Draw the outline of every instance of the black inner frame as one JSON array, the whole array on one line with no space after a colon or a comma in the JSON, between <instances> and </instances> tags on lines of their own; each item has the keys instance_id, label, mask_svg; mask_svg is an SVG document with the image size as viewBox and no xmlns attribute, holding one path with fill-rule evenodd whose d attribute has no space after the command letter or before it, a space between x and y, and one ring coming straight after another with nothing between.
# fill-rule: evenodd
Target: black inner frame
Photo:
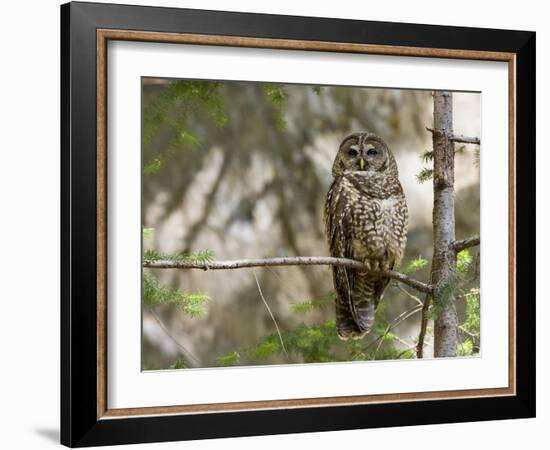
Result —
<instances>
[{"instance_id":1,"label":"black inner frame","mask_svg":"<svg viewBox=\"0 0 550 450\"><path fill-rule=\"evenodd\" d=\"M535 63L535 32L303 17L89 3L78 3L61 5L61 340L61 443L70 446L85 446L321 431L535 417ZM96 155L96 32L98 28L286 39L505 52L516 53L516 248L516 350L516 396L509 396L287 409L104 419L97 420L97 298Z\"/></svg>"}]
</instances>

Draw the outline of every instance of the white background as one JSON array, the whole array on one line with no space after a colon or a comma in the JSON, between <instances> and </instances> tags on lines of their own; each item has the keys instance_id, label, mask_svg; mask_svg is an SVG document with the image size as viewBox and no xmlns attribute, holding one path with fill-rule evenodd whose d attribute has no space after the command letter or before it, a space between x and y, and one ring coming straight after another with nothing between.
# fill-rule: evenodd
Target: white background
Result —
<instances>
[{"instance_id":1,"label":"white background","mask_svg":"<svg viewBox=\"0 0 550 450\"><path fill-rule=\"evenodd\" d=\"M59 2L54 0L7 2L3 5L1 35L2 56L0 117L1 131L0 187L2 210L0 224L2 244L1 270L3 313L0 327L1 357L0 409L1 421L0 446L11 449L52 447L58 442L59 398L59 73ZM537 288L538 362L538 419L370 430L232 439L195 442L142 445L138 448L214 449L223 446L228 450L239 449L302 447L332 448L343 445L359 445L363 447L422 449L440 448L443 444L446 449L485 448L514 449L528 445L537 449L547 445L547 429L550 424L550 390L543 380L549 377L550 363L544 357L550 341L550 329L543 330L543 318L550 312L542 283ZM537 31L537 93L537 127L540 131L550 118L547 112L542 115L542 105L549 102L549 89L542 81L550 78L549 63L550 37L544 3L532 1L499 3L499 13L495 14L495 3L464 0L447 9L440 1L355 2L351 0L324 3L286 0L263 2L238 0L198 1L158 1L153 4L159 5L348 18L533 30ZM537 278L542 281L550 267L549 258L543 256L550 248L543 224L550 216L542 210L546 204L543 171L550 163L550 155L542 150L546 143L537 138L538 195ZM152 4L152 1L132 0L133 4Z\"/></svg>"},{"instance_id":2,"label":"white background","mask_svg":"<svg viewBox=\"0 0 550 450\"><path fill-rule=\"evenodd\" d=\"M507 63L497 62L394 57L377 55L345 55L328 53L206 47L130 42L115 42L108 45L108 168L108 312L108 408L120 408L169 405L359 395L500 387L508 386L508 229L500 225L508 220L507 198L508 180L507 158L501 156L507 150L508 127L508 78ZM481 267L481 297L491 301L482 301L482 358L454 358L425 361L379 361L375 363L348 363L316 365L302 364L250 368L246 367L152 372L140 372L141 364L141 311L140 292L142 271L140 250L142 221L140 205L141 177L140 130L141 116L141 76L235 79L280 82L382 86L422 89L456 89L482 92L481 122L483 149L481 153L481 209L482 253L490 255L495 262ZM364 385L366 379L378 381ZM395 373L407 373L405 378ZM346 379L347 383L333 381Z\"/></svg>"}]
</instances>

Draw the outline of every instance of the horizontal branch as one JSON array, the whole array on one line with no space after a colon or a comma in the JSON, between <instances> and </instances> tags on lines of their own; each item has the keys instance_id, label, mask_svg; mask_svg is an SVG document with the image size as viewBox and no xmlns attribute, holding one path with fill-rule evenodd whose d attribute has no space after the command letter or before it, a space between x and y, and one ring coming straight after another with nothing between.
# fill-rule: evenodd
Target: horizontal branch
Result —
<instances>
[{"instance_id":1,"label":"horizontal branch","mask_svg":"<svg viewBox=\"0 0 550 450\"><path fill-rule=\"evenodd\" d=\"M454 134L451 139L451 140L455 142L462 143L473 144L480 145L480 139L477 137L470 137L462 135L458 135Z\"/></svg>"},{"instance_id":2,"label":"horizontal branch","mask_svg":"<svg viewBox=\"0 0 550 450\"><path fill-rule=\"evenodd\" d=\"M480 238L479 236L475 236L466 239L455 241L451 244L452 248L457 252L459 252L465 249L476 246L480 245Z\"/></svg>"},{"instance_id":3,"label":"horizontal branch","mask_svg":"<svg viewBox=\"0 0 550 450\"><path fill-rule=\"evenodd\" d=\"M143 267L147 268L162 269L191 269L214 270L224 270L245 268L275 266L313 266L324 265L348 267L358 269L366 269L366 266L361 262L355 260L343 258L312 256L303 256L299 257L281 257L254 259L228 260L226 261L198 261L190 259L178 260L165 260L145 261ZM417 290L424 293L432 293L433 289L431 285L425 283L393 270L384 271L378 270L373 270L369 273L375 276L392 278Z\"/></svg>"},{"instance_id":4,"label":"horizontal branch","mask_svg":"<svg viewBox=\"0 0 550 450\"><path fill-rule=\"evenodd\" d=\"M477 137L470 137L462 135L455 134L451 134L453 135L450 135L450 140L454 142L472 144L480 145L480 139ZM426 128L429 132L434 133L434 129L427 127Z\"/></svg>"}]
</instances>

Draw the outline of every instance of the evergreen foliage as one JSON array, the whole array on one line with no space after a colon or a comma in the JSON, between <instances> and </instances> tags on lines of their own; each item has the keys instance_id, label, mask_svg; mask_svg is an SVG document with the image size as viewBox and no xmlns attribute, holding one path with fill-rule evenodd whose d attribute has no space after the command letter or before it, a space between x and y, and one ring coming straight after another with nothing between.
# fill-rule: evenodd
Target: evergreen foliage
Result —
<instances>
[{"instance_id":1,"label":"evergreen foliage","mask_svg":"<svg viewBox=\"0 0 550 450\"><path fill-rule=\"evenodd\" d=\"M166 287L161 285L156 277L149 273L144 272L142 281L143 287L142 301L145 306L152 307L159 305L172 305L180 309L182 312L191 317L201 316L206 313L206 303L210 300L207 295L199 293L187 293L177 289Z\"/></svg>"},{"instance_id":2,"label":"evergreen foliage","mask_svg":"<svg viewBox=\"0 0 550 450\"><path fill-rule=\"evenodd\" d=\"M143 239L147 239L151 237L153 233L154 229L153 228L149 228L143 227L142 230L142 235Z\"/></svg>"},{"instance_id":3,"label":"evergreen foliage","mask_svg":"<svg viewBox=\"0 0 550 450\"><path fill-rule=\"evenodd\" d=\"M408 274L414 273L419 271L426 267L428 263L428 261L420 256L410 261L402 270L403 273Z\"/></svg>"},{"instance_id":4,"label":"evergreen foliage","mask_svg":"<svg viewBox=\"0 0 550 450\"><path fill-rule=\"evenodd\" d=\"M432 162L434 157L434 153L433 150L427 150L422 154L421 158L424 163L427 164Z\"/></svg>"},{"instance_id":5,"label":"evergreen foliage","mask_svg":"<svg viewBox=\"0 0 550 450\"><path fill-rule=\"evenodd\" d=\"M176 152L185 149L190 150L200 146L201 142L197 135L190 130L187 124L187 116L191 114L203 115L205 120L213 121L219 127L224 127L227 122L227 116L224 110L223 97L220 91L220 82L188 80L179 80L169 84L154 100L148 102L143 111L143 136L144 154L150 157L144 160L143 170L145 175L151 175L160 171L168 158ZM161 127L170 131L169 143L165 146L166 150L161 154L151 155L150 147L152 147Z\"/></svg>"},{"instance_id":6,"label":"evergreen foliage","mask_svg":"<svg viewBox=\"0 0 550 450\"><path fill-rule=\"evenodd\" d=\"M276 123L277 127L281 130L286 127L286 120L285 120L283 108L288 96L284 86L278 85L268 84L264 84L263 87L267 97L275 109L277 114L276 119Z\"/></svg>"},{"instance_id":7,"label":"evergreen foliage","mask_svg":"<svg viewBox=\"0 0 550 450\"><path fill-rule=\"evenodd\" d=\"M292 304L292 310L297 313L303 314L319 309L324 309L325 307L333 305L335 298L334 292L331 292L318 299L312 299Z\"/></svg>"},{"instance_id":8,"label":"evergreen foliage","mask_svg":"<svg viewBox=\"0 0 550 450\"><path fill-rule=\"evenodd\" d=\"M458 348L458 355L463 356L470 356L479 354L480 330L480 290L478 286L467 289L462 286L459 292L461 297L465 302L465 321L459 326L459 330L464 337ZM465 249L457 254L457 270L464 286L468 284L467 276L474 266L474 259L469 250Z\"/></svg>"},{"instance_id":9,"label":"evergreen foliage","mask_svg":"<svg viewBox=\"0 0 550 450\"><path fill-rule=\"evenodd\" d=\"M184 359L180 358L181 359L178 359L168 368L173 369L182 369L187 368L187 366Z\"/></svg>"},{"instance_id":10,"label":"evergreen foliage","mask_svg":"<svg viewBox=\"0 0 550 450\"><path fill-rule=\"evenodd\" d=\"M433 169L427 168L423 168L416 176L417 180L419 183L423 183L432 179L433 177Z\"/></svg>"},{"instance_id":11,"label":"evergreen foliage","mask_svg":"<svg viewBox=\"0 0 550 450\"><path fill-rule=\"evenodd\" d=\"M206 250L195 253L171 254L162 253L155 250L148 250L144 252L143 259L144 263L152 263L160 261L186 261L184 260L194 261L200 263L205 263L209 262L213 260L215 256L214 252L210 250Z\"/></svg>"},{"instance_id":12,"label":"evergreen foliage","mask_svg":"<svg viewBox=\"0 0 550 450\"><path fill-rule=\"evenodd\" d=\"M284 360L291 363L312 363L358 361L393 359L409 359L415 357L414 351L408 348L402 349L395 345L399 338L393 332L396 322L389 323L385 316L385 303L380 303L376 312L375 325L367 337L362 340L353 340L343 341L337 336L334 319L325 320L318 323L310 324L303 323L293 330L283 331L281 335L286 349L286 355L281 346L279 335L275 333L262 337L252 346L244 348L221 355L215 360L219 366L264 364L273 361ZM309 299L292 305L293 312L306 316L318 310L333 306L335 294L330 292L317 299ZM406 269L410 272L420 270L427 265L427 260L420 257L406 264ZM418 312L420 308L416 309L411 314Z\"/></svg>"},{"instance_id":13,"label":"evergreen foliage","mask_svg":"<svg viewBox=\"0 0 550 450\"><path fill-rule=\"evenodd\" d=\"M463 275L467 274L470 268L473 261L473 257L468 249L460 251L457 255L457 261L456 263L459 274Z\"/></svg>"},{"instance_id":14,"label":"evergreen foliage","mask_svg":"<svg viewBox=\"0 0 550 450\"><path fill-rule=\"evenodd\" d=\"M458 327L464 336L464 338L458 348L458 356L471 356L479 354L480 330L480 293L479 288L473 288L463 295L466 302L466 318L463 324Z\"/></svg>"}]
</instances>

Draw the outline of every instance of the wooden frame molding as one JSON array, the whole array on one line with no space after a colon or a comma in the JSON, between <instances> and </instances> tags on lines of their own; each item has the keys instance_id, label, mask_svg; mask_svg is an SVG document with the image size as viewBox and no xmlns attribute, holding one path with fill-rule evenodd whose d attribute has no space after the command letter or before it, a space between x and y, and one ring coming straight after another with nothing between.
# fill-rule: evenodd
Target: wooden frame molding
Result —
<instances>
[{"instance_id":1,"label":"wooden frame molding","mask_svg":"<svg viewBox=\"0 0 550 450\"><path fill-rule=\"evenodd\" d=\"M254 410L381 403L507 396L516 395L516 231L516 80L516 53L437 48L411 47L281 39L270 39L245 37L103 29L97 29L97 229L97 419L106 419L140 416L208 413L234 411L250 411ZM107 185L107 44L109 40L172 43L313 51L358 53L400 56L484 60L508 62L509 80L509 190L508 194L509 216L509 353L509 386L502 388L356 396L278 400L155 407L109 409L107 402L107 287Z\"/></svg>"}]
</instances>

